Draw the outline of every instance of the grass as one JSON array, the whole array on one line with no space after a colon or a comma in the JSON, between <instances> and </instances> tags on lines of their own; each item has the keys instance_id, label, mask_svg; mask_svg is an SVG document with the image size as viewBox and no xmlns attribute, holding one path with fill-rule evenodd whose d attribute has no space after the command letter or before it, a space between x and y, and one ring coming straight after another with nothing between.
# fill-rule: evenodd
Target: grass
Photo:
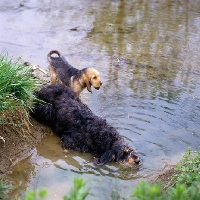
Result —
<instances>
[{"instance_id":1,"label":"grass","mask_svg":"<svg viewBox=\"0 0 200 200\"><path fill-rule=\"evenodd\" d=\"M35 98L33 92L38 89L38 85L37 85L39 80L31 76L31 68L26 67L22 64L20 64L20 59L14 62L13 63L12 58L10 58L6 55L1 55L0 58L0 114L1 114L6 111L11 111L12 113L15 109L19 108L23 108L26 113L28 109L30 109L32 105L31 100ZM4 123L2 119L0 119L0 123Z\"/></svg>"},{"instance_id":2,"label":"grass","mask_svg":"<svg viewBox=\"0 0 200 200\"><path fill-rule=\"evenodd\" d=\"M84 200L87 196L89 192L89 189L85 189L86 183L88 182L84 182L82 178L80 178L76 177L75 179L74 177L73 184L74 184L73 186L68 193L69 194L65 196L64 195L63 200ZM43 190L39 190L29 191L23 199L24 200L28 200L45 199L47 197L48 193L49 192L45 189L41 189Z\"/></svg>"},{"instance_id":3,"label":"grass","mask_svg":"<svg viewBox=\"0 0 200 200\"><path fill-rule=\"evenodd\" d=\"M189 200L187 199L194 200L199 200L200 198L200 182L194 182L188 187L184 184L179 184L173 187L168 188L168 190L164 191L162 191L162 187L161 184L155 183L157 184L151 184L146 182L142 182L135 188L134 189L130 199L135 200Z\"/></svg>"},{"instance_id":4,"label":"grass","mask_svg":"<svg viewBox=\"0 0 200 200\"><path fill-rule=\"evenodd\" d=\"M161 200L199 200L200 198L200 152L195 152L190 149L192 148L188 148L182 159L181 158L180 162L175 166L176 174L172 176L171 181L167 184L169 185L173 185L169 187L164 191L162 190L162 186L160 183L156 183L152 184L146 182L142 182L135 188L134 189L131 198L135 200L147 200L145 199L152 200L156 199Z\"/></svg>"},{"instance_id":5,"label":"grass","mask_svg":"<svg viewBox=\"0 0 200 200\"><path fill-rule=\"evenodd\" d=\"M16 133L24 133L23 129L24 130L28 130L28 133L31 134L29 130L29 119L28 110L32 109L33 101L31 101L35 99L34 91L38 90L38 86L42 84L40 80L32 76L31 68L23 65L25 64L20 63L20 59L14 62L13 63L12 58L9 58L8 55L0 55L0 125L8 125L14 129ZM5 139L0 134L0 140L5 143ZM18 116L19 120L18 120L13 116Z\"/></svg>"},{"instance_id":6,"label":"grass","mask_svg":"<svg viewBox=\"0 0 200 200\"><path fill-rule=\"evenodd\" d=\"M195 182L200 182L200 152L196 152L196 153L191 150L191 148L188 148L187 151L179 163L177 164L175 170L178 172L173 176L172 180L176 185L181 184L185 184L186 186L190 186Z\"/></svg>"}]
</instances>

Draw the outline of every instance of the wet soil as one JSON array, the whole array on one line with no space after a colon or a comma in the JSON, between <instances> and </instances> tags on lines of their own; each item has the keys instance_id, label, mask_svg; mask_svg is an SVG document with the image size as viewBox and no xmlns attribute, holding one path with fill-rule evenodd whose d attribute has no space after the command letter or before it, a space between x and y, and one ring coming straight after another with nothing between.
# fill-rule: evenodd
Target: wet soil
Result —
<instances>
[{"instance_id":1,"label":"wet soil","mask_svg":"<svg viewBox=\"0 0 200 200\"><path fill-rule=\"evenodd\" d=\"M52 134L52 132L49 128L45 126L40 124L32 118L30 118L30 120L29 129L30 133L25 132L23 133L22 129L26 129L27 128L24 124L19 129L12 125L1 125L0 128L1 136L2 138L0 142L0 158L1 162L0 167L0 172L5 173L9 173L11 169L11 167L24 158L25 158L30 155L30 151L34 148L36 144L40 142L44 136L48 134ZM19 120L19 115L15 115L15 120Z\"/></svg>"},{"instance_id":2,"label":"wet soil","mask_svg":"<svg viewBox=\"0 0 200 200\"><path fill-rule=\"evenodd\" d=\"M168 168L163 171L159 173L154 176L153 176L148 180L152 183L161 183L162 185L162 189L164 190L166 189L174 183L170 182L172 178L172 176L176 174L177 173L175 169L175 166L169 166Z\"/></svg>"}]
</instances>

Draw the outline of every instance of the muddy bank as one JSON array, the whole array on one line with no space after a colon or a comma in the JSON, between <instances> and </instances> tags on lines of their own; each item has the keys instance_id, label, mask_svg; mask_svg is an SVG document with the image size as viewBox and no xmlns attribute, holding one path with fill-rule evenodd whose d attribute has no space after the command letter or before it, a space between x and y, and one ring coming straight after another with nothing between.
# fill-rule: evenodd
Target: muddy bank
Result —
<instances>
[{"instance_id":1,"label":"muddy bank","mask_svg":"<svg viewBox=\"0 0 200 200\"><path fill-rule=\"evenodd\" d=\"M4 139L1 139L0 144L0 158L1 162L0 167L0 172L3 173L7 173L11 172L11 167L21 160L25 158L30 155L30 151L34 148L36 144L40 142L45 135L52 134L52 132L49 128L45 126L40 124L32 118L30 118L29 131L24 131L28 128L27 127L26 125L22 125L22 127L16 129L16 127L12 125L1 125L0 127L1 137ZM21 116L16 113L18 115L14 116L14 120L21 120Z\"/></svg>"},{"instance_id":2,"label":"muddy bank","mask_svg":"<svg viewBox=\"0 0 200 200\"><path fill-rule=\"evenodd\" d=\"M36 145L38 143L43 139L46 135L53 134L51 129L39 123L31 117L28 121L26 116L22 110L19 109L12 113L10 112L5 112L1 117L6 120L7 124L0 125L0 173L7 173L11 172L11 167L21 160L29 156L30 152ZM33 76L37 77L43 80L44 84L48 84L49 80L49 75L45 71L41 71L37 66L33 66Z\"/></svg>"}]
</instances>

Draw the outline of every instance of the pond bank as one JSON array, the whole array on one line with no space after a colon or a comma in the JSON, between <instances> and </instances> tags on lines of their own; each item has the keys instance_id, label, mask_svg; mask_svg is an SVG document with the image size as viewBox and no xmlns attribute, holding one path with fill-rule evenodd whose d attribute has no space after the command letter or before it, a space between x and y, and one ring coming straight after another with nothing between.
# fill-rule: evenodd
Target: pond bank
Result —
<instances>
[{"instance_id":1,"label":"pond bank","mask_svg":"<svg viewBox=\"0 0 200 200\"><path fill-rule=\"evenodd\" d=\"M30 116L29 122L25 114L22 110L19 109L12 113L8 112L3 113L1 117L6 120L7 124L0 124L0 162L0 173L6 174L11 172L11 167L21 160L29 156L32 149L47 135L53 134L52 130L48 127L39 123L34 119ZM41 69L33 65L33 76L42 79L44 83L48 83L48 74L45 73L39 70Z\"/></svg>"}]
</instances>

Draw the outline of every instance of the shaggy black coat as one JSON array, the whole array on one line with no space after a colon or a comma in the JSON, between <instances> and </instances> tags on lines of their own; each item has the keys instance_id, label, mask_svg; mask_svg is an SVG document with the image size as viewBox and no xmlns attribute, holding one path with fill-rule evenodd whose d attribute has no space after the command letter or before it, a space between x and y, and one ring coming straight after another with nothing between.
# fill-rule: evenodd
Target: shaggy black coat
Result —
<instances>
[{"instance_id":1,"label":"shaggy black coat","mask_svg":"<svg viewBox=\"0 0 200 200\"><path fill-rule=\"evenodd\" d=\"M134 163L138 164L140 160L135 151L134 148L130 147L119 134L116 129L107 123L106 120L99 117L92 113L90 109L84 104L81 101L77 96L71 89L61 86L56 85L55 87L51 85L43 88L38 92L36 92L37 98L43 101L37 101L33 110L33 116L39 121L48 125L52 127L57 134L62 138L61 145L64 149L69 149L92 153L97 159L97 164L100 165L110 161Z\"/></svg>"}]
</instances>

